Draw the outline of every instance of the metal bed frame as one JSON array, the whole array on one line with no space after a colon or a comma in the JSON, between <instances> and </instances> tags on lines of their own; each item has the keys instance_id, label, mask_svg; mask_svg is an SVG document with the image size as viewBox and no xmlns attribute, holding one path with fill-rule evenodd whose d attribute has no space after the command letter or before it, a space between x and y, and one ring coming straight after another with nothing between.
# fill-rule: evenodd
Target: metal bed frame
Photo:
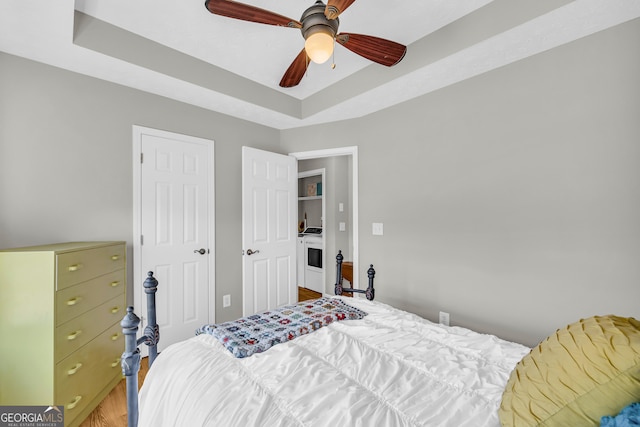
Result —
<instances>
[{"instance_id":1,"label":"metal bed frame","mask_svg":"<svg viewBox=\"0 0 640 427\"><path fill-rule=\"evenodd\" d=\"M148 365L150 369L157 356L157 345L159 341L159 328L156 317L156 302L155 295L157 291L158 282L150 271L143 285L147 298L148 324L141 337L136 339L141 319L134 313L134 308L130 305L121 323L125 337L125 349L121 359L122 372L126 379L127 413L128 427L136 427L138 423L139 410L138 405L138 375L141 360L139 346L143 343L149 347ZM343 256L340 250L336 256L337 272L335 288L335 295L341 295L345 292L363 293L369 301L374 299L374 289L373 284L375 272L371 264L368 270L368 286L366 290L342 287L342 268Z\"/></svg>"},{"instance_id":2,"label":"metal bed frame","mask_svg":"<svg viewBox=\"0 0 640 427\"><path fill-rule=\"evenodd\" d=\"M373 282L375 274L375 270L373 269L373 265L371 264L367 272L368 276L368 286L366 290L363 290L351 288L344 288L342 285L343 281L342 270L343 255L342 254L340 249L336 257L337 269L336 283L334 291L335 295L341 295L345 292L358 293L364 293L368 300L374 300L375 292Z\"/></svg>"},{"instance_id":3,"label":"metal bed frame","mask_svg":"<svg viewBox=\"0 0 640 427\"><path fill-rule=\"evenodd\" d=\"M156 318L156 305L155 294L157 290L158 281L153 276L153 272L149 271L146 279L143 284L144 290L147 296L147 304L148 324L144 331L144 335L136 339L137 334L140 322L140 318L133 312L134 308L130 305L127 309L127 313L121 322L121 326L125 337L125 351L122 355L121 360L121 365L123 374L126 378L126 387L128 422L128 427L136 427L138 422L138 374L140 367L140 351L138 346L143 343L149 346L148 366L151 367L157 356L157 344L159 341L159 328Z\"/></svg>"}]
</instances>

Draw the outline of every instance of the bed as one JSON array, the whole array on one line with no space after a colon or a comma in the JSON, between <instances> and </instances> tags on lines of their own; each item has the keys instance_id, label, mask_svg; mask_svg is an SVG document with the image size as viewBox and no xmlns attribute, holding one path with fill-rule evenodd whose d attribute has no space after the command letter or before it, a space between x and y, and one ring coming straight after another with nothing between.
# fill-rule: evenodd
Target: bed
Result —
<instances>
[{"instance_id":1,"label":"bed","mask_svg":"<svg viewBox=\"0 0 640 427\"><path fill-rule=\"evenodd\" d=\"M459 327L436 324L415 315L373 300L373 277L371 273L367 291L341 288L341 258L337 257L336 292L351 291L366 293L371 299L338 296L327 297L319 304L346 305L356 312L365 313L360 319L329 322L316 330L250 355L236 357L216 335L201 333L181 343L169 346L152 364L138 398L132 390L129 424L144 426L441 426L468 427L598 425L601 416L617 414L623 407L640 400L640 322L613 316L598 317L594 326L584 320L567 327L568 338L558 332L534 349ZM598 334L612 329L614 337L605 337L595 350L602 354L602 345L616 347L605 351L606 359L618 366L595 386L581 384L580 373L567 368L583 349L581 334ZM595 371L602 371L602 361L587 350L587 358L595 361L595 369L580 361L577 365L592 381ZM153 347L158 331L152 325L136 343L146 342ZM135 360L126 357L136 353L136 349L123 353L123 370L135 365ZM605 409L593 403L594 399L611 400ZM613 381L617 383L613 390L604 386ZM130 387L137 389L132 374ZM614 394L624 387L626 395ZM624 341L617 335L623 329ZM587 341L594 342L593 336L587 336ZM576 387L566 385L576 381Z\"/></svg>"}]
</instances>

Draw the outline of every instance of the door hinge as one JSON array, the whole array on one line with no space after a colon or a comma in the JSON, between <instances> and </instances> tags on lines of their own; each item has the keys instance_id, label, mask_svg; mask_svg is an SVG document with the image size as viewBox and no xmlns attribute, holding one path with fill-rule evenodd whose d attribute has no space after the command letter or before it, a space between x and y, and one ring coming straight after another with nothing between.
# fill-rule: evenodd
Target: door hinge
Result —
<instances>
[{"instance_id":1,"label":"door hinge","mask_svg":"<svg viewBox=\"0 0 640 427\"><path fill-rule=\"evenodd\" d=\"M140 245L143 245L144 243L144 239L143 235L140 235Z\"/></svg>"},{"instance_id":2,"label":"door hinge","mask_svg":"<svg viewBox=\"0 0 640 427\"><path fill-rule=\"evenodd\" d=\"M140 154L140 163L143 163L143 158L144 156L142 152Z\"/></svg>"}]
</instances>

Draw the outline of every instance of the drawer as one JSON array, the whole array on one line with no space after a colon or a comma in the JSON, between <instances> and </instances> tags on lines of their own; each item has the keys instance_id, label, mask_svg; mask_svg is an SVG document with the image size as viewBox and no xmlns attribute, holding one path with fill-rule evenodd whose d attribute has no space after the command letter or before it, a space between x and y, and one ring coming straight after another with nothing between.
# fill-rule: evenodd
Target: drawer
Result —
<instances>
[{"instance_id":1,"label":"drawer","mask_svg":"<svg viewBox=\"0 0 640 427\"><path fill-rule=\"evenodd\" d=\"M122 334L116 335L121 329L120 324L116 323L94 339L73 353L61 362L56 365L55 403L65 406L65 421L69 422L86 407L111 380L122 375L120 361L121 354L124 350L124 338Z\"/></svg>"},{"instance_id":2,"label":"drawer","mask_svg":"<svg viewBox=\"0 0 640 427\"><path fill-rule=\"evenodd\" d=\"M125 270L123 269L90 280L64 289L60 291L56 292L56 325L60 325L94 308L103 302L124 294L125 290Z\"/></svg>"},{"instance_id":3,"label":"drawer","mask_svg":"<svg viewBox=\"0 0 640 427\"><path fill-rule=\"evenodd\" d=\"M56 328L55 337L55 349L54 353L55 361L59 362L103 332L106 328L120 321L126 313L124 295L120 295L77 317ZM121 329L115 334L122 335Z\"/></svg>"},{"instance_id":4,"label":"drawer","mask_svg":"<svg viewBox=\"0 0 640 427\"><path fill-rule=\"evenodd\" d=\"M113 271L120 270L125 268L125 255L126 249L124 244L113 245L80 251L60 253L56 255L56 264L57 270L56 289L60 290L68 287L108 273Z\"/></svg>"}]
</instances>

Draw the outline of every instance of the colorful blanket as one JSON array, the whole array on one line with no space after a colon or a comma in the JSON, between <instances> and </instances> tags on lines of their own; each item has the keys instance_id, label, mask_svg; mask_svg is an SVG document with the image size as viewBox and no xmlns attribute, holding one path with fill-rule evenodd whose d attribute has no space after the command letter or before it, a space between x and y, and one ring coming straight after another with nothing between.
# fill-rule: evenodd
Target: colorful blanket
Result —
<instances>
[{"instance_id":1,"label":"colorful blanket","mask_svg":"<svg viewBox=\"0 0 640 427\"><path fill-rule=\"evenodd\" d=\"M272 310L266 311L228 322L205 325L196 331L196 336L205 333L216 337L235 357L240 358L248 357L255 353L263 352L274 345L289 341L299 336L307 334L336 321L361 319L368 314L335 298L324 297L319 299L305 301L292 305L288 305Z\"/></svg>"}]
</instances>

